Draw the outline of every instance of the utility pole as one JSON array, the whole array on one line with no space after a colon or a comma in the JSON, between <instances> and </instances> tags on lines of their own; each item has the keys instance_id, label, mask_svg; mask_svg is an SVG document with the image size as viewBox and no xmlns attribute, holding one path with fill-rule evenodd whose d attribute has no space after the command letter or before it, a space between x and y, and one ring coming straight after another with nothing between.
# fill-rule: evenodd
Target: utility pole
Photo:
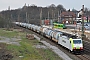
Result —
<instances>
[{"instance_id":1,"label":"utility pole","mask_svg":"<svg viewBox=\"0 0 90 60\"><path fill-rule=\"evenodd\" d=\"M54 18L52 19L56 20L55 17L55 12L54 14Z\"/></svg>"},{"instance_id":2,"label":"utility pole","mask_svg":"<svg viewBox=\"0 0 90 60\"><path fill-rule=\"evenodd\" d=\"M10 28L10 16L11 18L10 10L10 6L9 5L8 10L7 21L8 19L7 27L8 31Z\"/></svg>"},{"instance_id":3,"label":"utility pole","mask_svg":"<svg viewBox=\"0 0 90 60\"><path fill-rule=\"evenodd\" d=\"M40 20L42 20L42 7L41 9L40 16Z\"/></svg>"},{"instance_id":4,"label":"utility pole","mask_svg":"<svg viewBox=\"0 0 90 60\"><path fill-rule=\"evenodd\" d=\"M13 28L13 24L12 26L13 20L12 22L13 18L11 13L10 24L12 29Z\"/></svg>"},{"instance_id":5,"label":"utility pole","mask_svg":"<svg viewBox=\"0 0 90 60\"><path fill-rule=\"evenodd\" d=\"M59 10L58 13L58 23L60 19L59 18Z\"/></svg>"},{"instance_id":6,"label":"utility pole","mask_svg":"<svg viewBox=\"0 0 90 60\"><path fill-rule=\"evenodd\" d=\"M75 10L75 14L76 26L76 30L77 28L77 12Z\"/></svg>"},{"instance_id":7,"label":"utility pole","mask_svg":"<svg viewBox=\"0 0 90 60\"><path fill-rule=\"evenodd\" d=\"M29 13L28 15L28 24L29 22Z\"/></svg>"},{"instance_id":8,"label":"utility pole","mask_svg":"<svg viewBox=\"0 0 90 60\"><path fill-rule=\"evenodd\" d=\"M49 10L48 12L48 20L49 18Z\"/></svg>"},{"instance_id":9,"label":"utility pole","mask_svg":"<svg viewBox=\"0 0 90 60\"><path fill-rule=\"evenodd\" d=\"M17 18L18 22L20 22L20 17L18 13L18 20Z\"/></svg>"},{"instance_id":10,"label":"utility pole","mask_svg":"<svg viewBox=\"0 0 90 60\"><path fill-rule=\"evenodd\" d=\"M61 9L60 12L60 24L62 22L61 19Z\"/></svg>"},{"instance_id":11,"label":"utility pole","mask_svg":"<svg viewBox=\"0 0 90 60\"><path fill-rule=\"evenodd\" d=\"M41 7L40 16L40 25L42 25L42 9Z\"/></svg>"},{"instance_id":12,"label":"utility pole","mask_svg":"<svg viewBox=\"0 0 90 60\"><path fill-rule=\"evenodd\" d=\"M82 5L82 32L81 37L82 35L82 41L84 37L85 37L84 32L84 5Z\"/></svg>"},{"instance_id":13,"label":"utility pole","mask_svg":"<svg viewBox=\"0 0 90 60\"><path fill-rule=\"evenodd\" d=\"M52 21L53 19L53 9L52 11Z\"/></svg>"},{"instance_id":14,"label":"utility pole","mask_svg":"<svg viewBox=\"0 0 90 60\"><path fill-rule=\"evenodd\" d=\"M27 25L27 12L25 12L26 17L25 22ZM27 36L27 29L25 29L25 32ZM26 8L25 7L25 9L26 9Z\"/></svg>"},{"instance_id":15,"label":"utility pole","mask_svg":"<svg viewBox=\"0 0 90 60\"><path fill-rule=\"evenodd\" d=\"M27 20L27 11L26 14L26 19L25 23L29 22Z\"/></svg>"}]
</instances>

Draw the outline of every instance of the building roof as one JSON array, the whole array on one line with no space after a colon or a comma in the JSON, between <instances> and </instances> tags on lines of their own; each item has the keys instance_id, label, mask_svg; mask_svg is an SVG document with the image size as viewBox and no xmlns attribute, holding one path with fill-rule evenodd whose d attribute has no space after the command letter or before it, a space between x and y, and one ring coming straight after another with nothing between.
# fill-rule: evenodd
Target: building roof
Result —
<instances>
[{"instance_id":1,"label":"building roof","mask_svg":"<svg viewBox=\"0 0 90 60\"><path fill-rule=\"evenodd\" d=\"M61 17L75 17L76 16L74 12L70 11L65 11L67 12L62 12L61 15Z\"/></svg>"}]
</instances>

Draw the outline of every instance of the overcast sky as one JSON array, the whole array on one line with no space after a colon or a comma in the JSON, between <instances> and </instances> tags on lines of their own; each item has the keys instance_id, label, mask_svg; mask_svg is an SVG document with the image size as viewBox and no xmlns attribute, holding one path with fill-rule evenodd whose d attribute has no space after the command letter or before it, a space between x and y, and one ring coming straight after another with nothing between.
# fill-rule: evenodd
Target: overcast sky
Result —
<instances>
[{"instance_id":1,"label":"overcast sky","mask_svg":"<svg viewBox=\"0 0 90 60\"><path fill-rule=\"evenodd\" d=\"M82 5L85 5L85 7L90 8L90 0L0 0L0 11L5 10L9 9L8 8L9 5L11 8L12 9L22 8L25 4L26 3L28 7L28 3L29 5L34 4L38 6L42 6L43 7L48 6L52 4L55 4L57 6L59 4L63 5L65 7L63 8L69 9L73 9L74 8L78 10L80 10L82 7Z\"/></svg>"}]
</instances>

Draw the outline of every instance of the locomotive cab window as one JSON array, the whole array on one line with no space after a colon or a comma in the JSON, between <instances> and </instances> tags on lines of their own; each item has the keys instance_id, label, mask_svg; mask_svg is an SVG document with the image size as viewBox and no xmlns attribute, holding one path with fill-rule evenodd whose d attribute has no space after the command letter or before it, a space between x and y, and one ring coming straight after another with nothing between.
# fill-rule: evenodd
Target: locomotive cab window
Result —
<instances>
[{"instance_id":1,"label":"locomotive cab window","mask_svg":"<svg viewBox=\"0 0 90 60\"><path fill-rule=\"evenodd\" d=\"M73 40L73 43L76 44L81 44L81 40Z\"/></svg>"}]
</instances>

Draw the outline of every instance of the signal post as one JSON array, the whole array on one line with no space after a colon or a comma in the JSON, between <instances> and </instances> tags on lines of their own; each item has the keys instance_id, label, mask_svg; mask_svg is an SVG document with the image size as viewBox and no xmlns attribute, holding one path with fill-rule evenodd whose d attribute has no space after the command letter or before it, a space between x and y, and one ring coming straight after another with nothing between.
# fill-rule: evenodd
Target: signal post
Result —
<instances>
[{"instance_id":1,"label":"signal post","mask_svg":"<svg viewBox=\"0 0 90 60\"><path fill-rule=\"evenodd\" d=\"M82 5L82 18L81 16L82 20L82 32L81 37L82 35L82 41L85 36L84 33L84 5Z\"/></svg>"}]
</instances>

